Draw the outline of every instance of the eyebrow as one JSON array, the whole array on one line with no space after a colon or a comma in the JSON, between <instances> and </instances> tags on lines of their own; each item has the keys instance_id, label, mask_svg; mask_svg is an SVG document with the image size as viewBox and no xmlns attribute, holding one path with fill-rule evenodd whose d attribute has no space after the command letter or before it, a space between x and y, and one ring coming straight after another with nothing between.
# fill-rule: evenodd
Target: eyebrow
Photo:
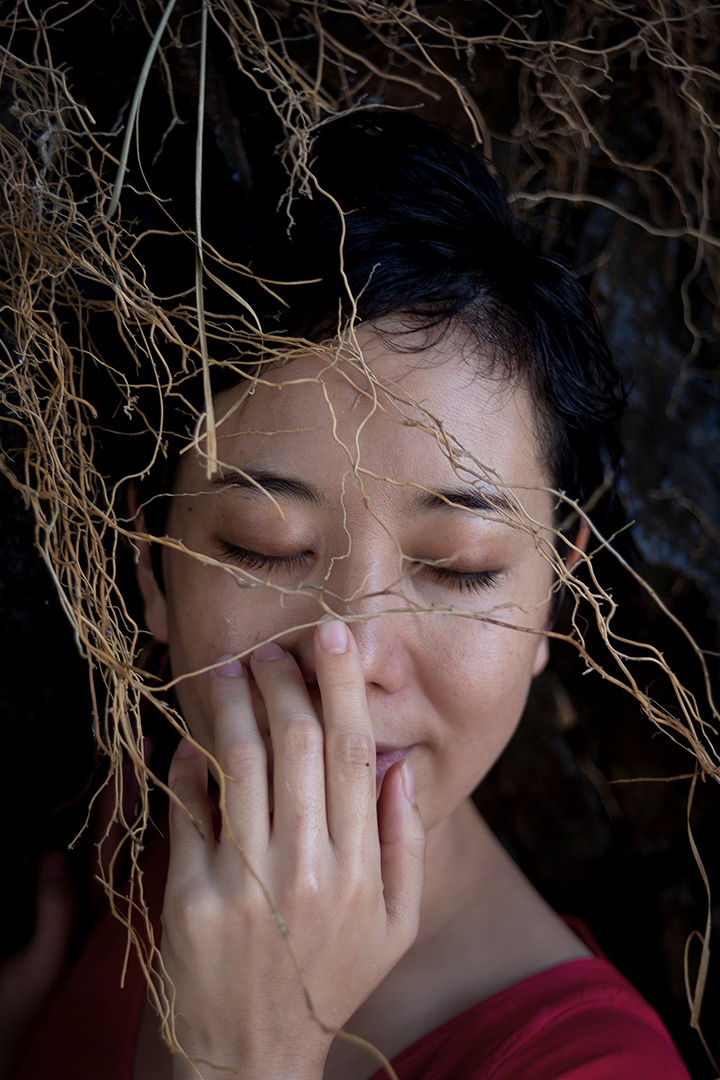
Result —
<instances>
[{"instance_id":1,"label":"eyebrow","mask_svg":"<svg viewBox=\"0 0 720 1080\"><path fill-rule=\"evenodd\" d=\"M265 493L287 497L304 504L319 507L328 506L328 499L319 488L298 478L279 474L266 470L248 470L241 471L226 471L220 476L211 481L210 486L212 490L224 490L230 488L238 488L252 495L261 495ZM419 493L415 501L417 508L424 511L448 511L467 510L484 513L489 512L518 513L518 508L513 499L499 489L488 486L463 486Z\"/></svg>"},{"instance_id":2,"label":"eyebrow","mask_svg":"<svg viewBox=\"0 0 720 1080\"><path fill-rule=\"evenodd\" d=\"M499 512L503 514L518 514L518 507L513 498L495 487L464 486L459 488L441 489L435 492L424 492L418 496L417 502L423 510L439 510L452 512L461 509L479 512Z\"/></svg>"},{"instance_id":3,"label":"eyebrow","mask_svg":"<svg viewBox=\"0 0 720 1080\"><path fill-rule=\"evenodd\" d=\"M297 478L286 476L263 470L249 470L239 471L231 470L224 473L210 482L211 490L224 490L230 488L238 488L255 495L270 494L288 497L306 505L319 506L327 506L328 500L319 488Z\"/></svg>"}]
</instances>

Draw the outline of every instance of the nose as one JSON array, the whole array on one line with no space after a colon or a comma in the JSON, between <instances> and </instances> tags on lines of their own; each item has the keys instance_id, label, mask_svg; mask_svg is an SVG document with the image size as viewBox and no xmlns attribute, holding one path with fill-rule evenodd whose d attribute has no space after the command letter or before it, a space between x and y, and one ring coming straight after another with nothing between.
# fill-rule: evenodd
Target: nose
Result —
<instances>
[{"instance_id":1,"label":"nose","mask_svg":"<svg viewBox=\"0 0 720 1080\"><path fill-rule=\"evenodd\" d=\"M370 689L389 695L400 693L406 685L410 674L411 660L408 637L409 625L413 618L410 614L395 611L387 604L379 604L364 601L354 606L365 610L354 610L349 625L355 639L361 659L366 686ZM377 600L387 600L387 597L378 597Z\"/></svg>"},{"instance_id":2,"label":"nose","mask_svg":"<svg viewBox=\"0 0 720 1080\"><path fill-rule=\"evenodd\" d=\"M368 690L388 695L400 693L407 684L411 672L416 616L407 611L407 602L402 595L402 584L398 585L399 575L397 549L391 542L391 552L381 552L375 549L362 552L356 547L345 560L336 562L327 584L332 600L326 595L326 603L345 621L352 633L360 656ZM294 651L307 682L315 682L312 630L305 633Z\"/></svg>"}]
</instances>

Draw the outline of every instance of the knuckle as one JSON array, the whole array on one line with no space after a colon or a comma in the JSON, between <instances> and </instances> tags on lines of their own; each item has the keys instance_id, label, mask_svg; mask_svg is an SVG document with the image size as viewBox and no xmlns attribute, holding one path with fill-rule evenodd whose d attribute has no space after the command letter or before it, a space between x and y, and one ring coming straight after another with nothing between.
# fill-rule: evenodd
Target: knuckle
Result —
<instances>
[{"instance_id":1,"label":"knuckle","mask_svg":"<svg viewBox=\"0 0 720 1080\"><path fill-rule=\"evenodd\" d=\"M322 730L316 719L309 717L301 717L286 725L283 734L283 739L287 752L293 756L299 758L315 757L318 753L322 753L323 745L323 737Z\"/></svg>"},{"instance_id":2,"label":"knuckle","mask_svg":"<svg viewBox=\"0 0 720 1080\"><path fill-rule=\"evenodd\" d=\"M266 756L264 746L259 739L251 738L247 739L239 738L233 738L224 745L218 757L219 762L225 774L233 779L239 779L243 776L266 768Z\"/></svg>"},{"instance_id":3,"label":"knuckle","mask_svg":"<svg viewBox=\"0 0 720 1080\"><path fill-rule=\"evenodd\" d=\"M209 890L200 886L185 885L182 889L174 888L169 882L163 908L162 919L163 926L195 936L198 932L211 930L221 918L217 897Z\"/></svg>"},{"instance_id":4,"label":"knuckle","mask_svg":"<svg viewBox=\"0 0 720 1080\"><path fill-rule=\"evenodd\" d=\"M294 903L300 911L307 912L307 904L318 900L322 891L322 876L319 869L311 859L298 860L292 871L292 886L291 890Z\"/></svg>"},{"instance_id":5,"label":"knuckle","mask_svg":"<svg viewBox=\"0 0 720 1080\"><path fill-rule=\"evenodd\" d=\"M337 766L351 774L356 774L360 772L364 775L372 772L373 782L374 776L375 747L371 733L364 731L351 729L334 733L331 751L333 759Z\"/></svg>"}]
</instances>

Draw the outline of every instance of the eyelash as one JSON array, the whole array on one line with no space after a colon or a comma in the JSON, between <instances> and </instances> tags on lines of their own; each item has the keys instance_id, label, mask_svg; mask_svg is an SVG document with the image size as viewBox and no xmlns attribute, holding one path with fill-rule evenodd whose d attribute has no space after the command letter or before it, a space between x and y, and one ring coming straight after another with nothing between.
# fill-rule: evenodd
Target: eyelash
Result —
<instances>
[{"instance_id":1,"label":"eyelash","mask_svg":"<svg viewBox=\"0 0 720 1080\"><path fill-rule=\"evenodd\" d=\"M312 553L308 552L287 556L274 556L242 548L225 541L219 541L220 545L226 558L249 570L264 570L271 571L284 569L291 570L307 565Z\"/></svg>"},{"instance_id":2,"label":"eyelash","mask_svg":"<svg viewBox=\"0 0 720 1080\"><path fill-rule=\"evenodd\" d=\"M450 570L442 567L426 565L426 568L439 583L448 582L461 593L465 590L469 592L480 592L497 585L500 574L496 571L483 571L475 573L466 573Z\"/></svg>"},{"instance_id":3,"label":"eyelash","mask_svg":"<svg viewBox=\"0 0 720 1080\"><path fill-rule=\"evenodd\" d=\"M242 548L225 541L219 541L224 557L248 570L265 570L270 572L280 570L295 570L307 565L313 553L308 551L288 556L275 556ZM496 585L500 576L499 571L484 571L473 573L454 571L444 567L418 561L413 565L417 568L425 570L441 584L447 583L460 592L480 592Z\"/></svg>"}]
</instances>

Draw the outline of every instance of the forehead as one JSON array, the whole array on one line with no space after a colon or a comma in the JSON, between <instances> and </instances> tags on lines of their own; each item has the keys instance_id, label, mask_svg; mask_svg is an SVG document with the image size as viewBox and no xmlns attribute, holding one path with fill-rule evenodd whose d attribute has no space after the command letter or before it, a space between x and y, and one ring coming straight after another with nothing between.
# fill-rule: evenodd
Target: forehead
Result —
<instances>
[{"instance_id":1,"label":"forehead","mask_svg":"<svg viewBox=\"0 0 720 1080\"><path fill-rule=\"evenodd\" d=\"M449 339L416 352L393 350L382 336L361 328L355 341L338 348L303 354L263 371L251 391L246 381L215 397L219 470L246 468L254 472L288 470L298 475L309 471L322 487L343 483L349 472L370 482L435 489L449 482L536 490L549 484L542 462L542 450L530 394L521 382L509 378L504 370L466 352ZM177 479L181 490L202 490L207 484L204 463L196 452L185 454Z\"/></svg>"}]
</instances>

